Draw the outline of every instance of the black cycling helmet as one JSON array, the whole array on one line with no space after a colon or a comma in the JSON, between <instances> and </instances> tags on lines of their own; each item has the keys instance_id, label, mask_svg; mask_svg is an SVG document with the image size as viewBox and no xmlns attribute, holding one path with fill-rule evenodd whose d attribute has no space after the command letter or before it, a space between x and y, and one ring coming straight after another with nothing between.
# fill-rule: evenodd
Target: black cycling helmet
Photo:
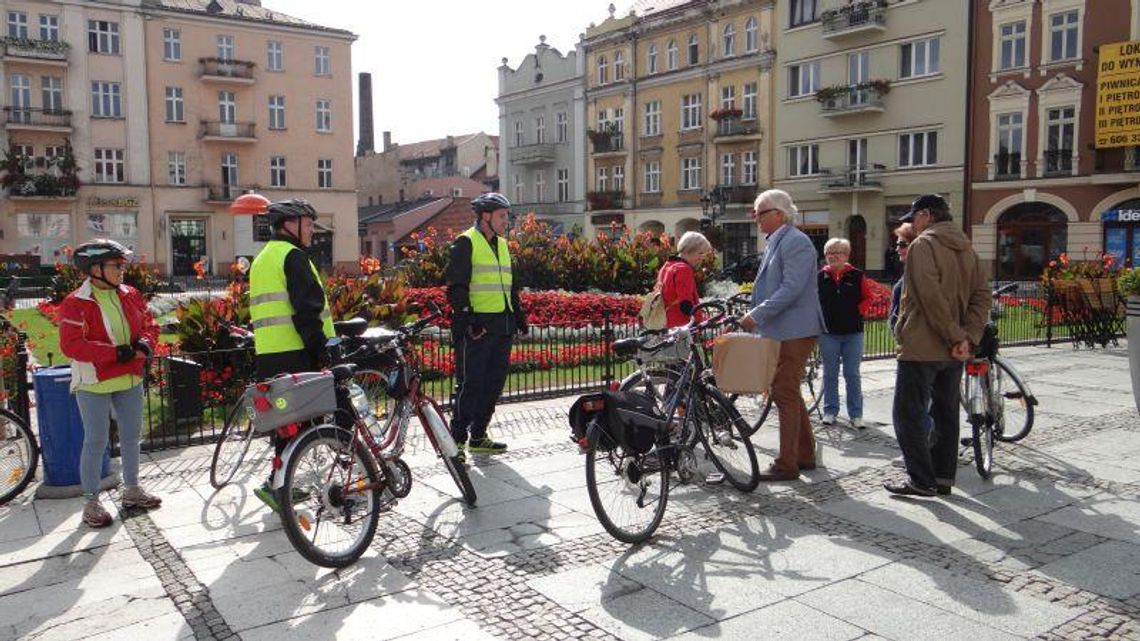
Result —
<instances>
[{"instance_id":1,"label":"black cycling helmet","mask_svg":"<svg viewBox=\"0 0 1140 641\"><path fill-rule=\"evenodd\" d=\"M491 212L501 209L510 209L511 205L510 201L500 193L494 192L482 194L471 201L471 206L475 213L479 214Z\"/></svg>"},{"instance_id":2,"label":"black cycling helmet","mask_svg":"<svg viewBox=\"0 0 1140 641\"><path fill-rule=\"evenodd\" d=\"M289 219L305 217L309 217L315 221L317 218L317 212L310 203L306 200L300 198L270 203L265 214L270 225L275 226Z\"/></svg>"},{"instance_id":3,"label":"black cycling helmet","mask_svg":"<svg viewBox=\"0 0 1140 641\"><path fill-rule=\"evenodd\" d=\"M120 243L109 239L97 239L84 243L76 247L72 255L72 264L84 274L89 274L92 267L105 262L122 258L129 258L133 252Z\"/></svg>"}]
</instances>

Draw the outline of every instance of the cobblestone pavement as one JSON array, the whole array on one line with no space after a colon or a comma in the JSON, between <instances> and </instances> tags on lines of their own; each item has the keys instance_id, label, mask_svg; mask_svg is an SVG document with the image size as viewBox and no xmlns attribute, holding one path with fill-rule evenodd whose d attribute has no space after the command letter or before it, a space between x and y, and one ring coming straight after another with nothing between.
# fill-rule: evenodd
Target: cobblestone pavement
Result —
<instances>
[{"instance_id":1,"label":"cobblestone pavement","mask_svg":"<svg viewBox=\"0 0 1140 641\"><path fill-rule=\"evenodd\" d=\"M675 488L663 524L651 543L634 547L619 543L599 527L585 495L581 458L567 438L566 399L502 408L493 430L513 447L505 456L473 459L470 470L481 500L475 510L461 506L448 476L419 438L411 441L407 456L415 481L412 494L384 517L369 553L354 567L335 572L311 567L291 550L276 518L250 496L265 471L264 450L247 463L235 485L214 493L208 482L208 448L151 455L142 482L167 500L160 511L123 513L111 530L92 533L77 523L75 501L27 501L0 510L0 638L264 638L545 639L756 638L785 635L806 639L1140 639L1140 428L1121 351L1020 348L1008 353L1040 399L1034 430L1023 443L996 448L994 480L982 481L964 452L953 496L928 501L887 498L880 485L903 474L890 462L898 453L888 419L894 374L889 363L865 363L866 414L873 426L860 432L841 425L817 430L819 468L796 483L765 484L748 496L722 486L696 483ZM763 467L776 450L775 428L765 425L753 438Z\"/></svg>"}]
</instances>

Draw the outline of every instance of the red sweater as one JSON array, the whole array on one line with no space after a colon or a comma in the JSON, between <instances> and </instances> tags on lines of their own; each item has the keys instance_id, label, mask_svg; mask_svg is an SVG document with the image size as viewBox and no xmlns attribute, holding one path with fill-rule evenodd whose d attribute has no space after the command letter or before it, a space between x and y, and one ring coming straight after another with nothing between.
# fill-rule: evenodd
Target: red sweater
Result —
<instances>
[{"instance_id":1,"label":"red sweater","mask_svg":"<svg viewBox=\"0 0 1140 641\"><path fill-rule=\"evenodd\" d=\"M683 259L673 256L668 259L658 273L658 282L666 308L666 327L671 328L685 325L690 321L692 309L698 304L699 300L694 272L692 267Z\"/></svg>"},{"instance_id":2,"label":"red sweater","mask_svg":"<svg viewBox=\"0 0 1140 641\"><path fill-rule=\"evenodd\" d=\"M143 375L144 359L137 357L125 363L118 362L116 356L116 344L111 338L110 327L93 295L91 282L87 280L80 287L65 298L59 309L60 345L62 352L72 360L72 388L110 379L124 374ZM157 345L159 330L141 294L130 286L120 284L118 291L121 307L130 330L131 344L141 340L151 348Z\"/></svg>"}]
</instances>

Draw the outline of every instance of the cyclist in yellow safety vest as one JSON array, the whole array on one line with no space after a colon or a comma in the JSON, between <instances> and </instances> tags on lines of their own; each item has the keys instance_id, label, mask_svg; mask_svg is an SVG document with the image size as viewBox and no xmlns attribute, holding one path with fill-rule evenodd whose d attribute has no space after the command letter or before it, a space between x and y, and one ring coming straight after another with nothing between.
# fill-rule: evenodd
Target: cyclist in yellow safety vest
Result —
<instances>
[{"instance_id":1,"label":"cyclist in yellow safety vest","mask_svg":"<svg viewBox=\"0 0 1140 641\"><path fill-rule=\"evenodd\" d=\"M463 457L466 452L495 454L504 452L508 445L494 441L487 436L487 428L506 380L513 335L527 333L526 315L519 302L519 282L512 273L512 263L506 236L511 204L503 195L493 192L478 196L470 202L476 217L475 225L456 238L451 245L447 277L447 296L453 311L452 335L454 347L457 384L451 430Z\"/></svg>"},{"instance_id":2,"label":"cyclist in yellow safety vest","mask_svg":"<svg viewBox=\"0 0 1140 641\"><path fill-rule=\"evenodd\" d=\"M320 370L327 360L325 342L335 334L325 291L318 270L305 250L310 246L317 213L310 203L302 199L293 199L270 204L266 214L273 233L271 239L255 258L250 269L250 313L254 336L256 378L262 380L284 373L294 373ZM269 482L253 492L275 512L279 509L277 498ZM280 456L288 439L273 435L276 456Z\"/></svg>"}]
</instances>

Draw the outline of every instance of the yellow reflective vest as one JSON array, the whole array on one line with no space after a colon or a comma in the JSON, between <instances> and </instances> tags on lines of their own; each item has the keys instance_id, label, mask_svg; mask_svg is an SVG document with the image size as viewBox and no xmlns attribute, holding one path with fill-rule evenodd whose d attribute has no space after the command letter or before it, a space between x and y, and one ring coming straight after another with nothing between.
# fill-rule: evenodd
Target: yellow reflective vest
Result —
<instances>
[{"instance_id":1,"label":"yellow reflective vest","mask_svg":"<svg viewBox=\"0 0 1140 641\"><path fill-rule=\"evenodd\" d=\"M255 258L250 269L250 314L254 333L255 353L259 355L301 350L305 347L302 338L293 324L294 309L289 299L284 268L286 256L297 247L287 241L271 240ZM321 315L323 332L328 339L335 335L326 294ZM310 268L320 284L320 274L309 259Z\"/></svg>"},{"instance_id":2,"label":"yellow reflective vest","mask_svg":"<svg viewBox=\"0 0 1140 641\"><path fill-rule=\"evenodd\" d=\"M507 241L502 236L496 238L498 251L496 255L483 233L473 226L462 234L470 240L472 247L471 259L472 267L469 295L472 311L476 313L500 313L508 310L514 311L511 302L512 274L511 267L512 262Z\"/></svg>"}]
</instances>

